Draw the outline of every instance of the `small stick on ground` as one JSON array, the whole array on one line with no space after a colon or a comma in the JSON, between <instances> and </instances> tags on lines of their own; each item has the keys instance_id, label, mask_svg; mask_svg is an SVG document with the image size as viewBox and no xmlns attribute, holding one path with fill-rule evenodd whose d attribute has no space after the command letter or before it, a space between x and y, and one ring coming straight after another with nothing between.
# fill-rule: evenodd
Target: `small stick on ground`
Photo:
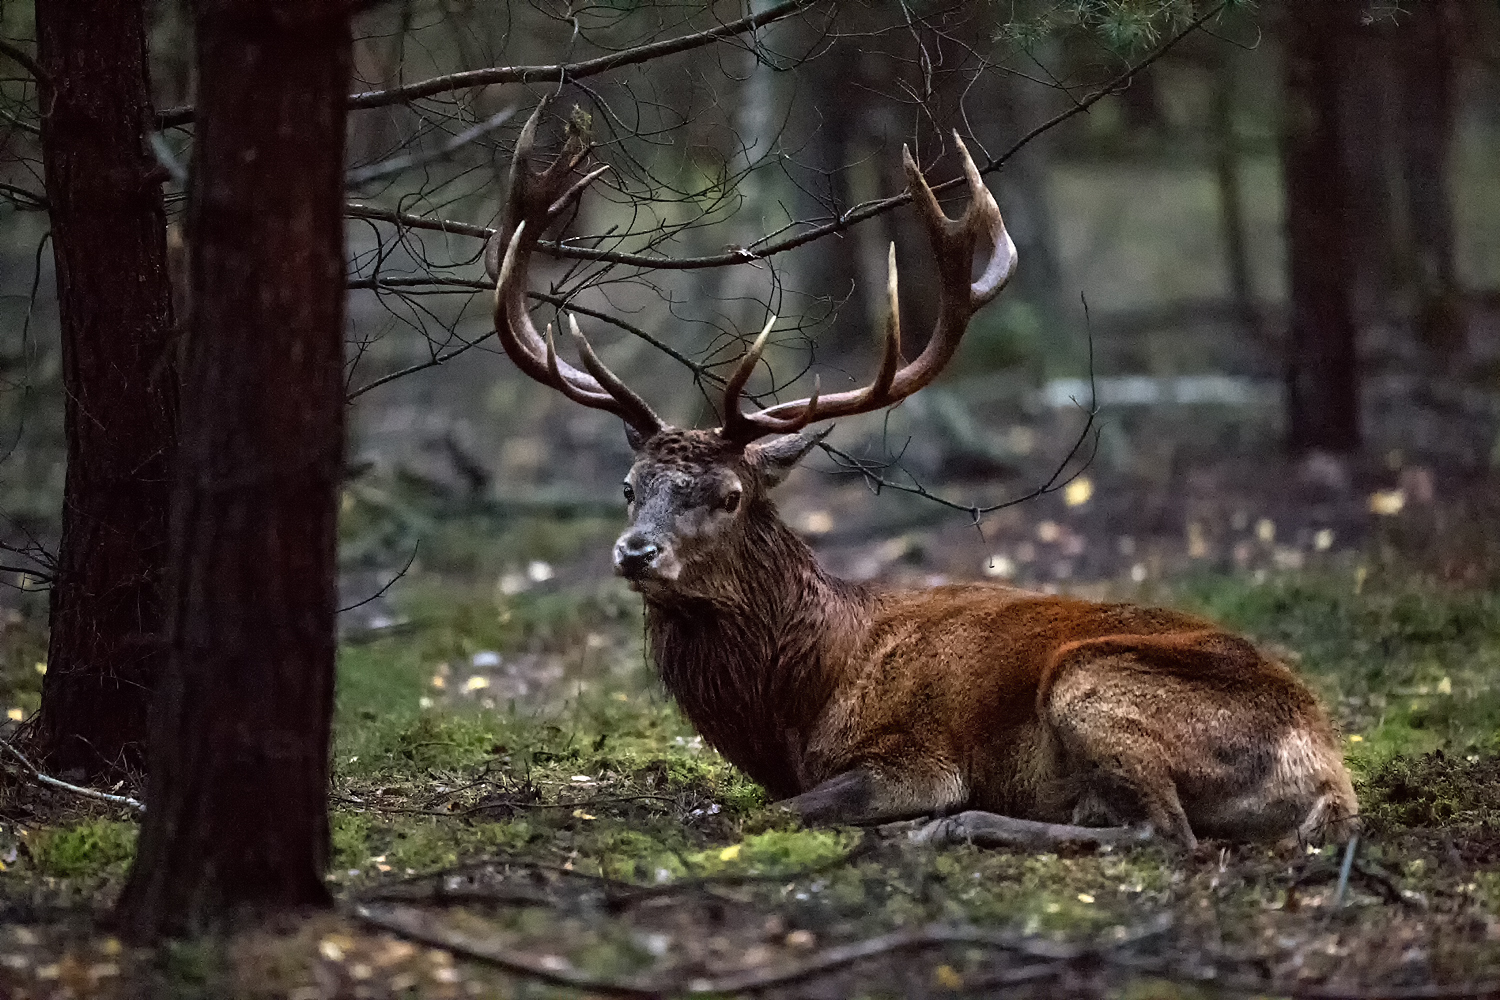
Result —
<instances>
[{"instance_id":1,"label":"small stick on ground","mask_svg":"<svg viewBox=\"0 0 1500 1000\"><path fill-rule=\"evenodd\" d=\"M0 739L0 746L22 769L28 779L42 786L65 791L78 796L89 798L130 809L139 814L145 814L145 805L134 798L102 792L72 784L50 776L43 773L32 764L29 759L9 742Z\"/></svg>"},{"instance_id":2,"label":"small stick on ground","mask_svg":"<svg viewBox=\"0 0 1500 1000\"><path fill-rule=\"evenodd\" d=\"M413 941L439 948L522 975L558 985L614 996L648 997L688 994L728 994L756 992L818 977L865 960L896 953L956 944L1009 951L1048 962L1048 974L1059 973L1066 964L1100 953L1097 947L1073 945L972 927L934 926L916 930L893 932L825 950L799 963L777 969L748 971L715 978L697 977L684 981L603 980L575 970L555 960L532 959L518 955L497 942L478 940L472 936L433 924L414 912L379 911L366 906L355 906L353 913L359 920ZM1158 922L1110 946L1115 949L1161 933L1168 925Z\"/></svg>"}]
</instances>

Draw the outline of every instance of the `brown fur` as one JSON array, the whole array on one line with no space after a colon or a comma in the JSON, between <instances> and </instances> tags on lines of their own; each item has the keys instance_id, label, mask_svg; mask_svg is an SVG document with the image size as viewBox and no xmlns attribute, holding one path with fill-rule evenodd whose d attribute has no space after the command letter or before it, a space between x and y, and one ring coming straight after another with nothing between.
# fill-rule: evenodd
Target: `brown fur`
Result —
<instances>
[{"instance_id":1,"label":"brown fur","mask_svg":"<svg viewBox=\"0 0 1500 1000\"><path fill-rule=\"evenodd\" d=\"M650 648L663 681L703 736L737 766L810 819L863 823L972 808L1050 822L1139 823L1185 847L1201 836L1235 838L1343 835L1358 809L1335 732L1310 691L1289 669L1208 621L1175 611L1047 596L991 584L954 585L916 591L877 591L841 580L824 571L806 545L781 522L767 492L813 442L799 435L741 449L710 432L666 429L642 443L629 482L635 493L631 527L617 545L617 563L629 539L661 547L655 566L675 566L670 580L650 569L625 571L645 597Z\"/></svg>"}]
</instances>

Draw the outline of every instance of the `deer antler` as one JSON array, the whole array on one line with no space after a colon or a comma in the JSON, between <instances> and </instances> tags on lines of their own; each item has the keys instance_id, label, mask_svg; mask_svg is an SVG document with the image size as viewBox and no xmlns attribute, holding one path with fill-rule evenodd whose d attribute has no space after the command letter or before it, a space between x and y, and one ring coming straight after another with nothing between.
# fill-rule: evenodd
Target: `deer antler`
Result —
<instances>
[{"instance_id":1,"label":"deer antler","mask_svg":"<svg viewBox=\"0 0 1500 1000\"><path fill-rule=\"evenodd\" d=\"M726 439L744 443L769 434L794 432L816 421L878 410L906 398L931 382L950 361L974 312L1002 291L1017 267L1017 251L1006 229L998 207L956 131L954 135L972 200L959 220L948 219L906 147L902 147L904 163L914 201L928 231L941 282L937 323L919 358L901 368L898 284L894 242L888 256L888 288L889 310L881 365L873 383L863 388L821 396L815 379L813 396L745 414L740 409L740 395L759 360L775 317L771 318L726 383L724 399L724 424L718 431ZM970 281L975 253L981 240L988 242L992 251L978 280Z\"/></svg>"},{"instance_id":2,"label":"deer antler","mask_svg":"<svg viewBox=\"0 0 1500 1000\"><path fill-rule=\"evenodd\" d=\"M485 249L486 270L496 280L494 322L502 347L519 369L535 380L556 389L575 402L616 414L646 438L660 430L662 422L646 403L602 364L570 316L568 321L586 371L581 371L556 357L550 324L544 337L538 334L527 309L526 292L530 258L543 232L575 201L589 184L609 168L601 166L573 182L571 175L587 156L590 144L580 131L570 128L566 144L559 157L539 173L529 167L537 127L546 103L545 97L536 107L517 140L510 176L510 190L502 226Z\"/></svg>"}]
</instances>

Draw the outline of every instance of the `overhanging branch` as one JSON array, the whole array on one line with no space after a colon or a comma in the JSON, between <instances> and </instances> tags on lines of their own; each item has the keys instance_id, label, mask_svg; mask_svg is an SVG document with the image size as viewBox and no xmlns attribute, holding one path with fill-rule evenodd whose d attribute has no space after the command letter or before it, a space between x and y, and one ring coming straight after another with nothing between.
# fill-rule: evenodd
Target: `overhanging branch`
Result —
<instances>
[{"instance_id":1,"label":"overhanging branch","mask_svg":"<svg viewBox=\"0 0 1500 1000\"><path fill-rule=\"evenodd\" d=\"M663 270L689 270L732 266L778 255L832 235L843 233L857 224L903 206L912 200L909 191L891 196L864 202L851 208L830 221L808 227L795 234L773 241L760 241L724 253L694 257L676 257L585 248L551 241L541 241L537 248L554 257ZM995 172L1034 139L1089 109L1105 97L1121 91L1135 77L1224 10L1226 4L1221 2L1188 24L1140 62L1129 67L1063 111L1034 127L1000 155L989 158L979 169L984 176ZM410 228L429 230L488 239L495 231L490 228L352 204L345 209L350 217L374 219ZM965 182L960 176L930 186L936 194L955 189Z\"/></svg>"},{"instance_id":2,"label":"overhanging branch","mask_svg":"<svg viewBox=\"0 0 1500 1000\"><path fill-rule=\"evenodd\" d=\"M491 67L448 74L389 89L361 92L349 96L349 108L356 110L393 105L452 91L496 84L537 82L541 81L561 83L593 76L607 71L688 51L774 23L812 4L817 0L786 0L766 10L698 32L630 48L579 62L521 66ZM164 110L158 114L158 128L166 128L194 121L195 109L189 105Z\"/></svg>"}]
</instances>

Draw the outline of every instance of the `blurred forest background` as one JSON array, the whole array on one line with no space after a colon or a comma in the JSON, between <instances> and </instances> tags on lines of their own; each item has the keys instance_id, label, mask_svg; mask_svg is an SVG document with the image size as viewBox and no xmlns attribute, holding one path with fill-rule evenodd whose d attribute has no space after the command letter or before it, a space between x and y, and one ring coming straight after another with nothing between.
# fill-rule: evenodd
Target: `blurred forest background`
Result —
<instances>
[{"instance_id":1,"label":"blurred forest background","mask_svg":"<svg viewBox=\"0 0 1500 1000\"><path fill-rule=\"evenodd\" d=\"M852 208L902 191L901 143L937 178L956 171L949 130L971 137L983 167L1055 115L1090 106L1019 147L989 179L1022 253L1016 285L977 319L944 382L882 419L851 420L829 439L845 456L815 461L787 492L790 514L851 575L996 576L1034 584L1153 577L1182 562L1242 570L1295 567L1365 542L1406 513L1394 539L1441 576L1477 582L1495 569L1491 472L1500 462L1500 35L1495 7L1479 0L1415 0L1405 5L1329 5L1329 14L1234 4L1120 81L1207 9L1172 2L1141 11L1108 3L821 6L746 35L558 87L540 80L447 92L351 113L349 386L355 402L344 532L349 570L400 568L422 539L415 566L476 572L530 587L557 561L591 553L580 573L601 575L629 452L613 417L583 410L518 376L492 341L477 234L497 220L513 137L539 93L559 92L558 115L576 106L612 169L565 230L568 245L624 255L560 260L548 276L553 303L574 302L610 364L678 423L715 424L716 383L770 310L783 317L762 392L801 394L815 372L831 388L870 372L882 317L885 245L896 241L908 330L919 330L932 308L924 241L905 209L842 226ZM0 87L0 422L4 425L3 540L18 549L55 540L64 474L61 365L32 86L8 65ZM525 5L415 1L377 5L357 24L356 92L483 66L583 60L708 24L690 4ZM164 127L155 150L169 172L168 216L178 217L189 128L171 110L192 100L189 26L179 4L150 4L151 76ZM1300 266L1322 284L1294 308L1288 192L1331 217L1336 231L1305 243ZM1100 411L1053 496L978 519L971 514L1047 483L1087 421L1092 392ZM563 524L491 551L471 538L515 529L521 515ZM958 512L851 472L852 455L890 484L948 498ZM4 4L5 37L28 37L29 4ZM1337 125L1295 148L1295 119L1310 114ZM837 231L782 253L760 254L820 225Z\"/></svg>"},{"instance_id":2,"label":"blurred forest background","mask_svg":"<svg viewBox=\"0 0 1500 1000\"><path fill-rule=\"evenodd\" d=\"M554 984L567 963L604 977L653 970L680 984L820 959L813 946L943 921L1108 939L1182 980L1241 970L1253 983L1366 981L1426 987L1500 971L1500 613L1500 11L1491 0L1012 0L985 2L393 0L359 6L346 167L348 444L339 505L340 637L324 882L346 903L430 883L439 903L455 865L474 872L476 900L518 878L547 896L505 897L486 932L536 962L505 967ZM1181 859L1154 849L1084 857L919 848L788 826L666 701L645 660L639 602L609 570L631 455L619 422L524 378L497 347L482 251L500 215L519 128L544 96L543 148L583 131L608 169L531 265L538 318L576 317L607 364L676 424L716 426L723 380L771 313L779 320L750 390L764 403L867 382L884 324L887 246L896 245L907 357L919 350L936 305L927 242L904 199L903 143L935 183L956 180L955 129L985 173L1020 250L1013 286L976 316L943 378L887 413L845 420L779 492L783 513L833 570L859 580L921 584L979 578L1202 610L1299 666L1342 727L1366 822L1360 852L1240 844ZM168 645L161 641L169 470L183 427L188 177L212 80L197 80L189 4L145 2L151 105L125 94L107 130L77 101L44 107L46 65L106 77L56 41L73 12L0 0L0 585L0 738L26 740L39 719L65 719L42 763L58 775L140 796L146 702ZM136 849L134 805L50 791L17 755L0 806L0 919L34 925L104 908ZM351 911L291 930L302 951L279 971L311 997L382 977L390 995L456 995L454 963L367 930ZM74 955L90 990L122 970L202 983L193 952L131 957L87 927L7 936L0 967L50 984ZM936 969L889 954L805 995L851 995L856 980L915 991L966 984L1097 976L1100 951L1085 946L1015 969L950 948ZM122 183L165 191L166 244L152 198L133 201L136 245L89 244L86 221ZM121 316L58 309L55 251ZM117 451L95 431L108 424L132 435ZM238 635L205 612L207 635Z\"/></svg>"}]
</instances>

